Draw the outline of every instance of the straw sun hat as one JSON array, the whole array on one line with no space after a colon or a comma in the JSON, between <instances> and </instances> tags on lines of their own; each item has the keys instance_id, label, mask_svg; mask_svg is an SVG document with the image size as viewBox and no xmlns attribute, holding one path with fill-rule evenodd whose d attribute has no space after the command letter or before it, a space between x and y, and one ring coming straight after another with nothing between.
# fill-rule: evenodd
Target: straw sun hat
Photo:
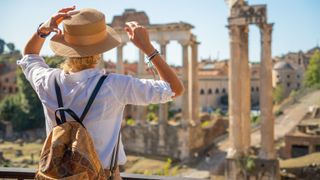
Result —
<instances>
[{"instance_id":1,"label":"straw sun hat","mask_svg":"<svg viewBox=\"0 0 320 180\"><path fill-rule=\"evenodd\" d=\"M60 35L57 34L53 36L50 42L50 46L54 53L58 55L69 57L83 57L95 55L100 54L109 50L117 46L122 42L118 34L110 27L106 25L105 19L105 15L94 9L86 8L80 10L77 14L71 15L70 19L63 20L63 33Z\"/></svg>"}]
</instances>

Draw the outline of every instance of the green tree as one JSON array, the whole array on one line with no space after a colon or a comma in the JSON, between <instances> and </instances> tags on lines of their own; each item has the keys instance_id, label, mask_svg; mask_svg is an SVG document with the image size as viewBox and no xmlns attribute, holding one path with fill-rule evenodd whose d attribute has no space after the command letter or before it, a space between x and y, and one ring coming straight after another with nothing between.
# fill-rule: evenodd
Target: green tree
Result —
<instances>
[{"instance_id":1,"label":"green tree","mask_svg":"<svg viewBox=\"0 0 320 180\"><path fill-rule=\"evenodd\" d=\"M12 43L7 43L6 45L8 48L11 54L12 53L15 51L15 45Z\"/></svg>"},{"instance_id":2,"label":"green tree","mask_svg":"<svg viewBox=\"0 0 320 180\"><path fill-rule=\"evenodd\" d=\"M4 53L5 41L2 39L0 39L0 54L3 54Z\"/></svg>"},{"instance_id":3,"label":"green tree","mask_svg":"<svg viewBox=\"0 0 320 180\"><path fill-rule=\"evenodd\" d=\"M21 97L17 95L13 95L9 96L6 96L0 103L0 121L2 121L11 122L13 126L14 130L20 131L21 130L29 129L32 124L27 121L26 120L25 118L27 115L24 111L21 105Z\"/></svg>"},{"instance_id":4,"label":"green tree","mask_svg":"<svg viewBox=\"0 0 320 180\"><path fill-rule=\"evenodd\" d=\"M310 87L317 86L315 85L320 85L320 52L318 51L316 51L311 58L306 72L305 73L304 78L304 82L305 86Z\"/></svg>"},{"instance_id":5,"label":"green tree","mask_svg":"<svg viewBox=\"0 0 320 180\"><path fill-rule=\"evenodd\" d=\"M29 82L25 77L20 68L17 68L17 84L19 88L19 92L15 95L9 96L2 100L0 104L0 119L12 122L14 129L19 131L29 129L39 128L44 126L44 116L41 102ZM45 57L48 65L53 68L57 67L63 60L63 58L58 56L51 57Z\"/></svg>"},{"instance_id":6,"label":"green tree","mask_svg":"<svg viewBox=\"0 0 320 180\"><path fill-rule=\"evenodd\" d=\"M273 91L273 99L276 104L279 104L285 97L285 90L283 86L284 85L278 84Z\"/></svg>"}]
</instances>

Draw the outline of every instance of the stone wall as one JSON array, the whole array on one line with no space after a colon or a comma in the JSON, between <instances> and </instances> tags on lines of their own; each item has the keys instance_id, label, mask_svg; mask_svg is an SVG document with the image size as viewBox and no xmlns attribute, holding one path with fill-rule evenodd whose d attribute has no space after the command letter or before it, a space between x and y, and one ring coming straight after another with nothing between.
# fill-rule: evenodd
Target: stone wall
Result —
<instances>
[{"instance_id":1,"label":"stone wall","mask_svg":"<svg viewBox=\"0 0 320 180\"><path fill-rule=\"evenodd\" d=\"M183 127L180 125L174 126L167 124L163 125L165 130L164 137L164 144L160 146L159 124L155 124L147 123L139 125L133 126L127 126L123 127L122 132L122 139L125 149L127 153L135 153L139 154L160 156L169 157L176 159L184 160L186 156L190 157L196 154L196 153L200 153L209 146L210 146L215 138L225 133L228 126L228 120L218 119L211 127L203 128L199 125L190 127Z\"/></svg>"}]
</instances>

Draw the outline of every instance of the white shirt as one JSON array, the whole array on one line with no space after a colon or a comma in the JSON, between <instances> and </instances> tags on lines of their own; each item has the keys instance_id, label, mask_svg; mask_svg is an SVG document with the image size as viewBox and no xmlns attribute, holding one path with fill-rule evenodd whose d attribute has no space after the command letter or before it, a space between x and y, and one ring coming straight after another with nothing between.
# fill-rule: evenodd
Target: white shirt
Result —
<instances>
[{"instance_id":1,"label":"white shirt","mask_svg":"<svg viewBox=\"0 0 320 180\"><path fill-rule=\"evenodd\" d=\"M145 105L152 103L164 103L172 100L173 93L168 83L161 80L139 79L124 75L110 73L105 80L90 109L83 122L84 125L92 137L97 152L104 168L109 168L112 151L116 143L118 134L120 130L123 113L126 104ZM56 78L61 90L64 107L72 109L80 117L88 100L100 77L104 74L104 70L94 69L89 69L71 74L65 74L63 70L55 68L49 68L42 57L35 55L25 55L22 59L17 61L17 64L20 65L26 77L38 95L43 105L46 124L46 131L47 136L56 125L54 112L58 107L54 84L54 79ZM119 151L118 164L123 165L126 161L126 157L123 146L122 141L120 141ZM65 113L67 120L73 120L70 116Z\"/></svg>"}]
</instances>

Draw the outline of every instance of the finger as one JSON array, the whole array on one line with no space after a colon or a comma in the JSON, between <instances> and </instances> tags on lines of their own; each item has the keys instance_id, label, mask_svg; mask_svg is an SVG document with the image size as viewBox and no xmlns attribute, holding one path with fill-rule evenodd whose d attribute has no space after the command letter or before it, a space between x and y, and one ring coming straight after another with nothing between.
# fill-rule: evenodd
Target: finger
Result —
<instances>
[{"instance_id":1,"label":"finger","mask_svg":"<svg viewBox=\"0 0 320 180\"><path fill-rule=\"evenodd\" d=\"M126 24L124 30L130 35L132 36L133 32L131 28L127 25Z\"/></svg>"},{"instance_id":2,"label":"finger","mask_svg":"<svg viewBox=\"0 0 320 180\"><path fill-rule=\"evenodd\" d=\"M65 19L71 18L71 16L69 14L65 13L60 13L55 16L54 17L55 22L58 24L59 24Z\"/></svg>"},{"instance_id":3,"label":"finger","mask_svg":"<svg viewBox=\"0 0 320 180\"><path fill-rule=\"evenodd\" d=\"M138 24L134 22L136 21L133 21L125 23L133 30L134 30L134 29L137 25Z\"/></svg>"},{"instance_id":4,"label":"finger","mask_svg":"<svg viewBox=\"0 0 320 180\"><path fill-rule=\"evenodd\" d=\"M74 10L76 8L74 4L72 7L70 7L64 8L58 11L60 13L64 13Z\"/></svg>"},{"instance_id":5,"label":"finger","mask_svg":"<svg viewBox=\"0 0 320 180\"><path fill-rule=\"evenodd\" d=\"M51 31L54 32L55 32L59 35L63 34L62 33L61 29L57 28L51 28Z\"/></svg>"}]
</instances>

